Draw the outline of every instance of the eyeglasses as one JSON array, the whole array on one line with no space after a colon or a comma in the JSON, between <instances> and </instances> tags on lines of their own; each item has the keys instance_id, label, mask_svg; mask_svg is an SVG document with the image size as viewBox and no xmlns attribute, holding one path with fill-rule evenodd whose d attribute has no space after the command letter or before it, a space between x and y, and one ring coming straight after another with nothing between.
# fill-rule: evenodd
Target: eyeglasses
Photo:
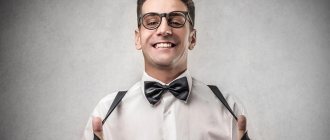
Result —
<instances>
[{"instance_id":1,"label":"eyeglasses","mask_svg":"<svg viewBox=\"0 0 330 140\"><path fill-rule=\"evenodd\" d=\"M162 21L162 17L165 17L169 26L175 28L179 28L183 27L186 22L187 18L188 18L189 23L193 26L193 24L190 16L188 12L182 11L173 11L169 13L157 13L153 12L147 13L139 17L139 27L141 24L147 29L152 30L157 29L160 25Z\"/></svg>"}]
</instances>

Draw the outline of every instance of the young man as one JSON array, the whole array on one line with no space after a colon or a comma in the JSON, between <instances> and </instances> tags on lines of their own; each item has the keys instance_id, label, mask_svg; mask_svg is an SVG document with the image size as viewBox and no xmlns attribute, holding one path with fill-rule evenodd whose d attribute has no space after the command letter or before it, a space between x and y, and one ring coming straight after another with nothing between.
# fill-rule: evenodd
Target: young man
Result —
<instances>
[{"instance_id":1,"label":"young man","mask_svg":"<svg viewBox=\"0 0 330 140\"><path fill-rule=\"evenodd\" d=\"M208 86L191 77L187 68L187 60L188 52L194 48L196 43L196 31L194 28L194 3L190 0L138 0L137 12L138 18L138 28L135 32L135 44L137 50L142 50L145 64L145 71L141 80L128 90L121 102L102 126L102 120L106 115L117 93L111 94L103 98L96 107L87 125L84 136L85 140L93 140L93 132L102 139L107 140L214 140L238 140L242 137L246 130L246 120L241 107L232 97L227 97L226 99L236 115L240 115L237 122L234 118L214 94Z\"/></svg>"}]
</instances>

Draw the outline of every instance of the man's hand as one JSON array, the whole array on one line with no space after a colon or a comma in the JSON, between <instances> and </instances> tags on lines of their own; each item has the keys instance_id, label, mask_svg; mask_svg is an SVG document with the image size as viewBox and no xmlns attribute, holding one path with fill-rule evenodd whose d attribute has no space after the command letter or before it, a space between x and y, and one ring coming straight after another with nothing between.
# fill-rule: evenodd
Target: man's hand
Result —
<instances>
[{"instance_id":1,"label":"man's hand","mask_svg":"<svg viewBox=\"0 0 330 140\"><path fill-rule=\"evenodd\" d=\"M238 118L237 122L238 130L238 138L237 136L238 140L241 140L243 136L246 131L247 121L245 116L243 115L239 115Z\"/></svg>"},{"instance_id":2,"label":"man's hand","mask_svg":"<svg viewBox=\"0 0 330 140\"><path fill-rule=\"evenodd\" d=\"M98 140L103 140L103 133L102 122L101 118L97 117L93 117L92 121L93 133L100 139Z\"/></svg>"}]
</instances>

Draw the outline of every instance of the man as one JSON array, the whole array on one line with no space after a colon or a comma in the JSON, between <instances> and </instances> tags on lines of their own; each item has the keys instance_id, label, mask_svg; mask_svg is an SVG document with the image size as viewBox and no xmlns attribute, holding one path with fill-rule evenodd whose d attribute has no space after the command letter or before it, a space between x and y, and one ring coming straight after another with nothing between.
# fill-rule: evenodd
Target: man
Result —
<instances>
[{"instance_id":1,"label":"man","mask_svg":"<svg viewBox=\"0 0 330 140\"><path fill-rule=\"evenodd\" d=\"M238 140L242 137L246 130L246 120L241 107L232 97L226 98L230 106L239 117L237 122L234 118L212 92L208 86L191 77L187 68L187 61L188 51L194 49L196 42L196 31L194 28L194 4L192 0L138 0L137 12L138 18L138 28L135 32L135 45L137 50L142 50L145 64L145 71L140 82L136 83L133 87L129 89L120 104L113 112L102 127L102 122L116 95L116 93L111 94L103 98L96 107L87 125L84 136L86 140L93 140L93 133L102 139L107 140L207 140ZM178 85L186 88L178 88ZM158 88L151 87L157 85Z\"/></svg>"}]
</instances>

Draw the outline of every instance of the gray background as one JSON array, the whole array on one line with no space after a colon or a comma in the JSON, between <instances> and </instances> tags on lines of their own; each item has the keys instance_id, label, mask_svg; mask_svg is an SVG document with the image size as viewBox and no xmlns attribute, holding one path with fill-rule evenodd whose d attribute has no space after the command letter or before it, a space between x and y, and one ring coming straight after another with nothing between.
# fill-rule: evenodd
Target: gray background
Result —
<instances>
[{"instance_id":1,"label":"gray background","mask_svg":"<svg viewBox=\"0 0 330 140\"><path fill-rule=\"evenodd\" d=\"M43 0L15 0L7 1L1 0L0 5L0 102L0 135L2 140L53 140L64 139L69 140L80 139L83 129L92 110L99 100L107 94L117 90L124 90L140 79L143 69L143 61L141 53L134 48L134 30L136 26L135 0L63 0L59 1ZM261 140L326 140L330 138L329 104L330 96L330 77L329 73L330 65L330 12L330 2L325 0L196 0L196 23L198 42L196 48L190 52L189 69L194 76L208 84L216 84L225 92L238 96L248 110L250 130L254 139Z\"/></svg>"}]
</instances>

